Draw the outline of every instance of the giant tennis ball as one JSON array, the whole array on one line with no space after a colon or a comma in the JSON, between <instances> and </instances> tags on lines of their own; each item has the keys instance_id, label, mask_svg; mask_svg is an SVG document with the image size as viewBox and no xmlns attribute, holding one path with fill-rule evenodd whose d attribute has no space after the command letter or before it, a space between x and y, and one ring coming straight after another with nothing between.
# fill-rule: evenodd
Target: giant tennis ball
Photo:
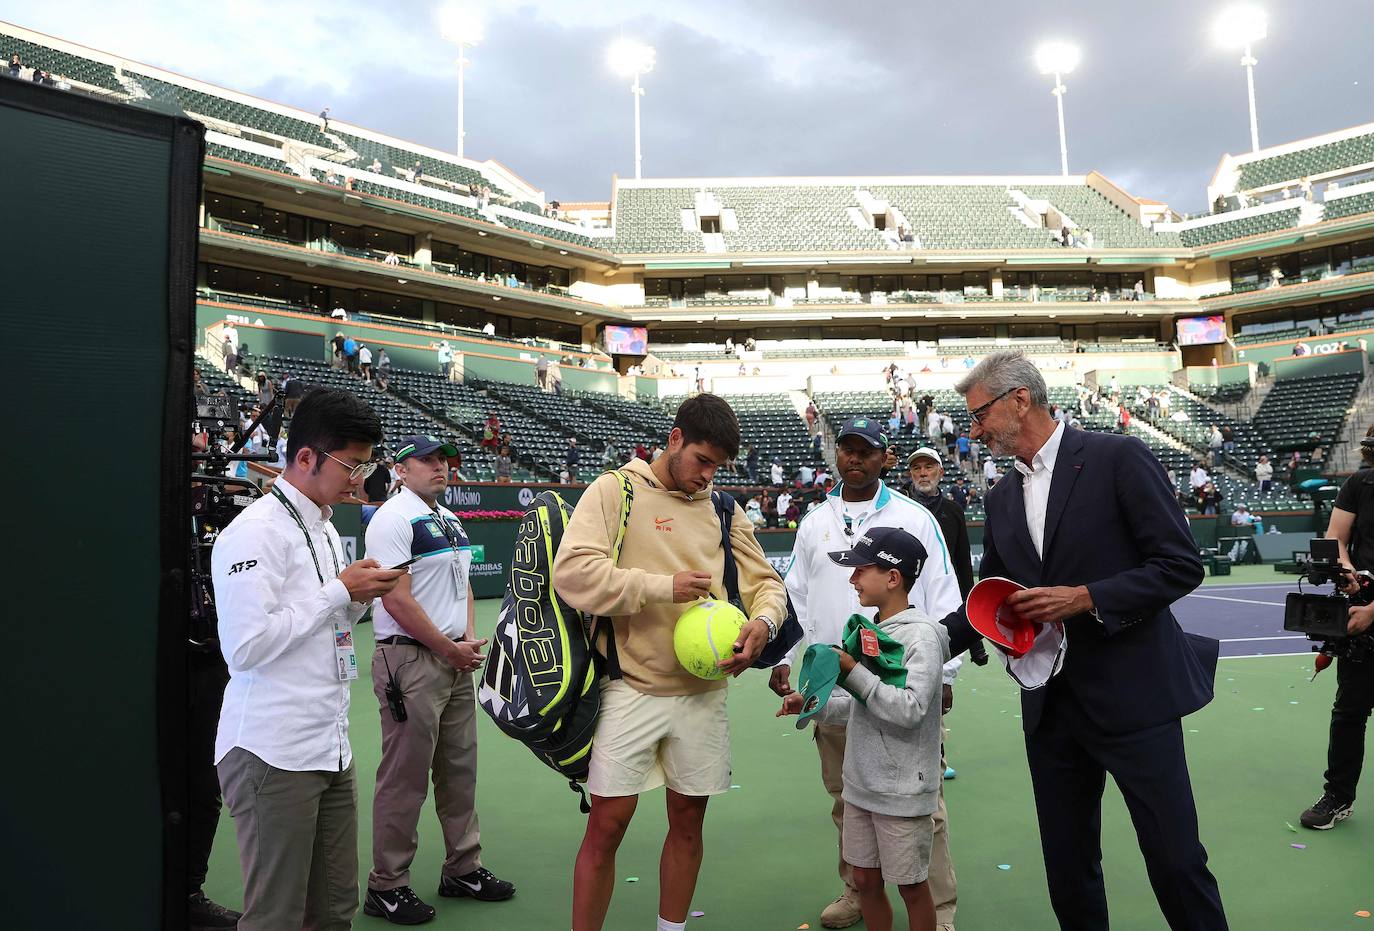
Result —
<instances>
[{"instance_id":1,"label":"giant tennis ball","mask_svg":"<svg viewBox=\"0 0 1374 931\"><path fill-rule=\"evenodd\" d=\"M706 680L720 680L727 674L716 665L721 660L733 656L733 646L748 618L729 602L709 600L695 604L683 613L677 622L674 633L674 649L679 662L690 674Z\"/></svg>"}]
</instances>

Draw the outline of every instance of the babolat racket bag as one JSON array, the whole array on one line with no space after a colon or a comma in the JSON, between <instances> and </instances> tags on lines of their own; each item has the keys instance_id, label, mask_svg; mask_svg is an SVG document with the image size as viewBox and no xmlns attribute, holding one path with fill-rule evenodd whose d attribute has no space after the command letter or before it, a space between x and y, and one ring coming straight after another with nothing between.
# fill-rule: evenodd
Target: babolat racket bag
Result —
<instances>
[{"instance_id":1,"label":"babolat racket bag","mask_svg":"<svg viewBox=\"0 0 1374 931\"><path fill-rule=\"evenodd\" d=\"M479 704L503 732L525 744L544 763L568 779L571 788L582 795L582 810L589 811L581 784L588 776L591 746L600 702L599 676L605 671L618 676L609 619L587 617L563 601L552 588L553 564L572 509L555 491L545 490L534 497L517 530L508 586L502 603L478 695ZM618 558L632 494L625 479L621 527L612 553ZM604 629L609 658L604 660L594 647L596 635Z\"/></svg>"}]
</instances>

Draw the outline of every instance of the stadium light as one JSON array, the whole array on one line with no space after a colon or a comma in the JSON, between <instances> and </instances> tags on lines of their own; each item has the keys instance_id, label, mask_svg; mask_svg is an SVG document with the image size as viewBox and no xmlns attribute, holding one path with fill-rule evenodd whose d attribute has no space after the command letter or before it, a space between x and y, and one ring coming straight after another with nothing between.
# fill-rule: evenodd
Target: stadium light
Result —
<instances>
[{"instance_id":1,"label":"stadium light","mask_svg":"<svg viewBox=\"0 0 1374 931\"><path fill-rule=\"evenodd\" d=\"M441 12L441 30L444 39L458 45L458 122L456 155L464 158L464 143L465 67L468 63L464 49L474 47L483 39L483 23L479 15L470 8L451 4Z\"/></svg>"},{"instance_id":2,"label":"stadium light","mask_svg":"<svg viewBox=\"0 0 1374 931\"><path fill-rule=\"evenodd\" d=\"M1214 34L1218 44L1228 48L1243 47L1243 56L1239 62L1246 70L1252 151L1259 151L1259 144L1253 70L1257 60L1252 53L1252 44L1267 37L1267 14L1257 8L1249 6L1236 6L1226 9L1214 23Z\"/></svg>"},{"instance_id":3,"label":"stadium light","mask_svg":"<svg viewBox=\"0 0 1374 931\"><path fill-rule=\"evenodd\" d=\"M1071 73L1080 61L1080 52L1077 46L1063 41L1049 41L1041 44L1037 49L1035 55L1037 67L1042 74L1052 74L1056 82L1052 92L1056 98L1057 104L1059 134L1061 157L1061 175L1068 176L1067 146L1064 117L1063 96L1067 89L1062 80L1062 76Z\"/></svg>"},{"instance_id":4,"label":"stadium light","mask_svg":"<svg viewBox=\"0 0 1374 931\"><path fill-rule=\"evenodd\" d=\"M656 60L655 50L646 44L622 37L611 44L607 56L607 63L612 70L623 76L633 76L633 82L630 88L634 99L634 146L635 178L640 180L642 163L640 119L640 99L645 94L639 80L641 76L652 71Z\"/></svg>"}]
</instances>

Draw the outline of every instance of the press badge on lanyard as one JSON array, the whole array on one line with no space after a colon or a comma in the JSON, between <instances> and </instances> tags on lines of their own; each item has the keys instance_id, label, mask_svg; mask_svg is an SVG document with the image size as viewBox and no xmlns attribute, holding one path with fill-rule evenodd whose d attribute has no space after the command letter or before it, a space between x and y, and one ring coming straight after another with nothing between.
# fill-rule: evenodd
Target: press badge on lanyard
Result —
<instances>
[{"instance_id":1,"label":"press badge on lanyard","mask_svg":"<svg viewBox=\"0 0 1374 931\"><path fill-rule=\"evenodd\" d=\"M335 619L332 624L332 631L336 661L336 672L339 681L343 682L358 679L358 668L351 624L345 619ZM279 489L274 486L271 491L303 534L321 586L325 584L325 578L316 551L313 540L298 511ZM326 531L324 536L335 578L339 575L341 570L332 544Z\"/></svg>"},{"instance_id":2,"label":"press badge on lanyard","mask_svg":"<svg viewBox=\"0 0 1374 931\"><path fill-rule=\"evenodd\" d=\"M461 598L467 596L467 581L463 571L461 556L461 541L457 535L450 526L444 515L434 508L434 518L451 549L451 568L454 578L456 595Z\"/></svg>"},{"instance_id":3,"label":"press badge on lanyard","mask_svg":"<svg viewBox=\"0 0 1374 931\"><path fill-rule=\"evenodd\" d=\"M358 675L357 658L353 640L351 625L345 620L336 619L333 623L333 633L338 677L340 681L347 681L357 679Z\"/></svg>"}]
</instances>

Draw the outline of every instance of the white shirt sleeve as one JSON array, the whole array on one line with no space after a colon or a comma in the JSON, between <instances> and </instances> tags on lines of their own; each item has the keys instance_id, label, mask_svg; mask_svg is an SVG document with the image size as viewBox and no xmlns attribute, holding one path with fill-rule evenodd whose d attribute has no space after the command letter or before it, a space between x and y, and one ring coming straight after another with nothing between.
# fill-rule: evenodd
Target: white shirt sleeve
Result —
<instances>
[{"instance_id":1,"label":"white shirt sleeve","mask_svg":"<svg viewBox=\"0 0 1374 931\"><path fill-rule=\"evenodd\" d=\"M792 556L784 582L787 593L790 597L803 633L802 637L789 652L783 662L788 666L797 667L808 645L814 638L814 627L810 622L808 607L808 600L810 568L806 560L808 534L805 524L799 528L795 538Z\"/></svg>"},{"instance_id":2,"label":"white shirt sleeve","mask_svg":"<svg viewBox=\"0 0 1374 931\"><path fill-rule=\"evenodd\" d=\"M288 542L266 527L256 526L220 538L212 552L212 575L218 612L221 649L231 672L240 673L273 660L300 641L318 633L328 625L332 616L351 603L348 591L339 579L330 579L303 599L291 600L285 597Z\"/></svg>"},{"instance_id":3,"label":"white shirt sleeve","mask_svg":"<svg viewBox=\"0 0 1374 931\"><path fill-rule=\"evenodd\" d=\"M410 523L404 520L398 509L378 509L370 521L365 534L366 556L377 560L382 567L389 567L408 560L411 556L411 545L413 537Z\"/></svg>"},{"instance_id":4,"label":"white shirt sleeve","mask_svg":"<svg viewBox=\"0 0 1374 931\"><path fill-rule=\"evenodd\" d=\"M951 659L944 664L942 668L942 685L952 685L957 677L963 662L963 657L959 656Z\"/></svg>"}]
</instances>

